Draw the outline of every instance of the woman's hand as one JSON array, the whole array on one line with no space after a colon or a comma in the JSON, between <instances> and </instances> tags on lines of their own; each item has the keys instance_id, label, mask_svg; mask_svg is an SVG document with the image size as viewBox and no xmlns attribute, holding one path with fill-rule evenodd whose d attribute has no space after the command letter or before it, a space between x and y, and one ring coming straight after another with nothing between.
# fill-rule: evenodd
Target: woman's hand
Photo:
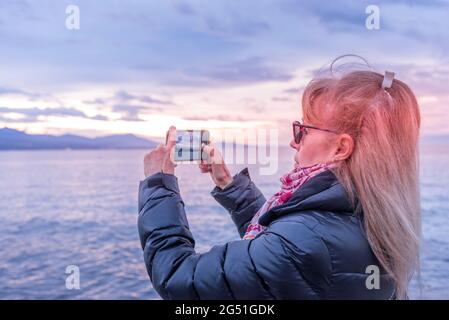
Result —
<instances>
[{"instance_id":1,"label":"woman's hand","mask_svg":"<svg viewBox=\"0 0 449 320\"><path fill-rule=\"evenodd\" d=\"M172 150L175 144L175 138L176 128L173 126L171 126L168 132L168 136L167 145L160 144L154 149L145 155L144 160L144 171L145 177L149 176L156 173L161 172L169 174L174 174L174 169L176 165L173 161L171 156Z\"/></svg>"},{"instance_id":2,"label":"woman's hand","mask_svg":"<svg viewBox=\"0 0 449 320\"><path fill-rule=\"evenodd\" d=\"M203 147L203 151L208 154L208 160L204 161L199 164L200 171L203 173L209 172L213 181L219 188L223 189L233 181L233 178L230 173L226 165L223 160L222 156L218 149L216 149L212 142L210 144Z\"/></svg>"}]
</instances>

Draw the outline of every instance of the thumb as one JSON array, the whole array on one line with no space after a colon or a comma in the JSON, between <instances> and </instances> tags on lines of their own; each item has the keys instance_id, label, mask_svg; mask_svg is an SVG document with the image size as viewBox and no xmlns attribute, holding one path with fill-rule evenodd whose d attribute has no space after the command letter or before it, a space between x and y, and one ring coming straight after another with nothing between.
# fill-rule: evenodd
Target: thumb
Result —
<instances>
[{"instance_id":1,"label":"thumb","mask_svg":"<svg viewBox=\"0 0 449 320\"><path fill-rule=\"evenodd\" d=\"M176 127L172 125L169 129L167 133L167 141L166 145L169 150L170 150L175 146L176 142Z\"/></svg>"},{"instance_id":2,"label":"thumb","mask_svg":"<svg viewBox=\"0 0 449 320\"><path fill-rule=\"evenodd\" d=\"M206 145L202 148L203 152L207 154L207 162L210 163L211 163L214 156L215 152L214 146L213 146L209 144L207 145Z\"/></svg>"},{"instance_id":3,"label":"thumb","mask_svg":"<svg viewBox=\"0 0 449 320\"><path fill-rule=\"evenodd\" d=\"M204 146L203 149L209 157L208 162L211 164L216 165L223 164L223 158L221 152L218 150L213 142L208 143L210 144Z\"/></svg>"}]
</instances>

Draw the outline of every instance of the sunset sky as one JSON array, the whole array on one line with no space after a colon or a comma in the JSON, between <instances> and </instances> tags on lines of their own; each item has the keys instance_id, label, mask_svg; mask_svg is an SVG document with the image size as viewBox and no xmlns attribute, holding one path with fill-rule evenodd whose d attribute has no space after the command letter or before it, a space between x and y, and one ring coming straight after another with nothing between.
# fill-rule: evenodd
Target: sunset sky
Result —
<instances>
[{"instance_id":1,"label":"sunset sky","mask_svg":"<svg viewBox=\"0 0 449 320\"><path fill-rule=\"evenodd\" d=\"M290 122L300 118L300 92L315 72L339 55L353 53L363 56L380 72L390 70L413 88L420 102L423 119L422 133L426 135L449 134L449 2L441 0L427 1L303 1L284 0L232 1L112 1L50 1L0 0L0 127L16 128L27 132L56 134L71 133L94 137L114 133L131 133L148 137L162 137L171 123L181 128L207 128L212 130L223 128L279 128L281 137L290 137ZM365 8L372 3L380 8L380 30L367 30ZM72 4L80 7L80 30L66 29L66 7Z\"/></svg>"}]
</instances>

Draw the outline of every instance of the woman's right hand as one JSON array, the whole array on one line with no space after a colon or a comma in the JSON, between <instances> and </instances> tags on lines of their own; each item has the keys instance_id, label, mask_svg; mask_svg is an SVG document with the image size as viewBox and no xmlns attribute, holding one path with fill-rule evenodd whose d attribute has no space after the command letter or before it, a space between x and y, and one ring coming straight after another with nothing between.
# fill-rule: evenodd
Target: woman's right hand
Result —
<instances>
[{"instance_id":1,"label":"woman's right hand","mask_svg":"<svg viewBox=\"0 0 449 320\"><path fill-rule=\"evenodd\" d=\"M200 170L203 174L209 172L213 181L219 188L223 189L230 184L234 180L229 171L229 170L223 160L223 158L219 150L215 146L211 141L211 143L203 147L203 151L208 155L208 160L202 161L199 165Z\"/></svg>"}]
</instances>

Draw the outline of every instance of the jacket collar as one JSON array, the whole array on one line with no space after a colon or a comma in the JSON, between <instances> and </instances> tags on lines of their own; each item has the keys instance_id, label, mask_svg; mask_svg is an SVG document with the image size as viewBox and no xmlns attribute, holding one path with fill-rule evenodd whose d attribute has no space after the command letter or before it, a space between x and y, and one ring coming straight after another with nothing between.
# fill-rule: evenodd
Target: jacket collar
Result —
<instances>
[{"instance_id":1,"label":"jacket collar","mask_svg":"<svg viewBox=\"0 0 449 320\"><path fill-rule=\"evenodd\" d=\"M268 211L259 218L259 224L266 226L278 217L294 212L310 210L327 211L348 215L354 215L354 209L351 205L349 200L343 187L339 182L333 172L327 170L313 177L296 190L290 199L283 204L275 207Z\"/></svg>"}]
</instances>

